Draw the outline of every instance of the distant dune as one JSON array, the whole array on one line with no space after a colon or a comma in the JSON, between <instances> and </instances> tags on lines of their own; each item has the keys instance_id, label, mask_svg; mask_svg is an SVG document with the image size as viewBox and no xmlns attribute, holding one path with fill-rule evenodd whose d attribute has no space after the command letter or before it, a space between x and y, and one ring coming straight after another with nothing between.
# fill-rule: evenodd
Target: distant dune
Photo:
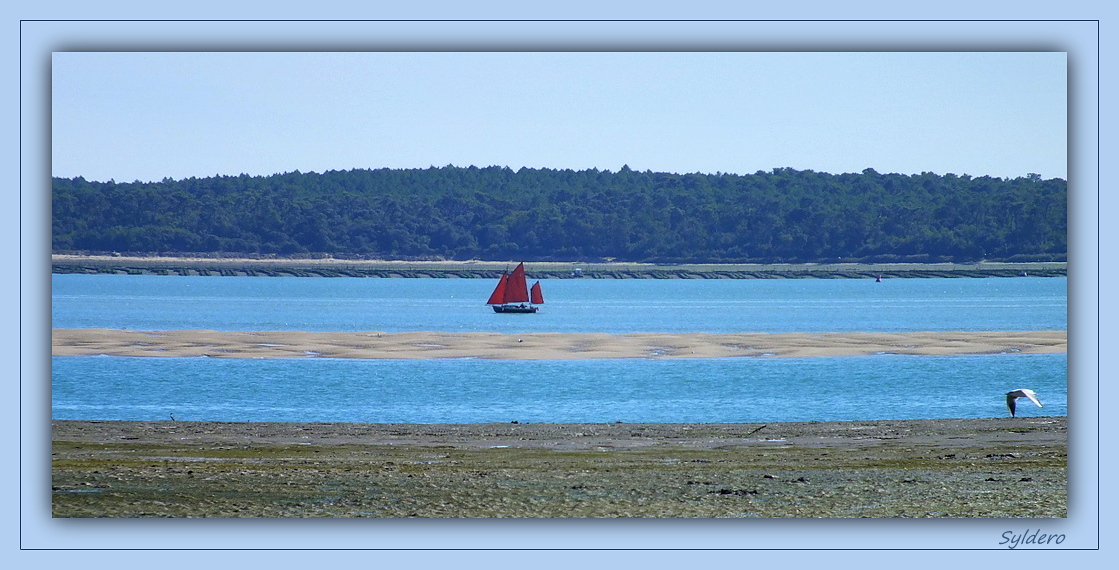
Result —
<instances>
[{"instance_id":1,"label":"distant dune","mask_svg":"<svg viewBox=\"0 0 1119 570\"><path fill-rule=\"evenodd\" d=\"M391 277L495 278L518 262L514 261L408 261L388 260L264 258L93 256L53 254L52 273L256 276ZM551 262L526 262L526 269L532 278L717 278L839 278L872 279L877 278L1067 276L1067 262L1002 263L998 262L964 263L892 263L870 264L842 263L812 264L674 264Z\"/></svg>"}]
</instances>

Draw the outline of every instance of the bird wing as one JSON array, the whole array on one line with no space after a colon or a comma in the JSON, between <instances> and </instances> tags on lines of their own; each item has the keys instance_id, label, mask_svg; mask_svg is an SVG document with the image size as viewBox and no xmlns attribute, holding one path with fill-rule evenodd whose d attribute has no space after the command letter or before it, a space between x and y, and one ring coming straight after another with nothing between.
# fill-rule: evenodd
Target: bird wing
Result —
<instances>
[{"instance_id":1,"label":"bird wing","mask_svg":"<svg viewBox=\"0 0 1119 570\"><path fill-rule=\"evenodd\" d=\"M1039 407L1042 407L1042 405L1032 390L1022 390L1026 396L1034 403Z\"/></svg>"},{"instance_id":2,"label":"bird wing","mask_svg":"<svg viewBox=\"0 0 1119 570\"><path fill-rule=\"evenodd\" d=\"M1013 417L1015 413L1017 396L1015 396L1013 392L1007 394L1006 399L1006 403L1009 410Z\"/></svg>"}]
</instances>

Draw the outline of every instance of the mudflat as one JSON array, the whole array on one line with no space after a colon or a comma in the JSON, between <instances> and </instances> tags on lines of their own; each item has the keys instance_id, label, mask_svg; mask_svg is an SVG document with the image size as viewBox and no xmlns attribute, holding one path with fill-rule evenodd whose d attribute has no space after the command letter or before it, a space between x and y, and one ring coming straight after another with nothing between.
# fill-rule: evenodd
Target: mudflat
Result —
<instances>
[{"instance_id":1,"label":"mudflat","mask_svg":"<svg viewBox=\"0 0 1119 570\"><path fill-rule=\"evenodd\" d=\"M388 333L376 332L230 331L187 330L145 331L89 328L91 329L52 329L52 355L57 356L106 355L117 356L204 356L226 358L304 358L308 357L417 359L430 358L544 359L631 358L794 357L871 355L876 354L939 355L1063 353L1067 351L1067 331L1016 331L868 333L735 333L731 334L669 333L613 334L597 333L532 333L518 334L419 332Z\"/></svg>"},{"instance_id":2,"label":"mudflat","mask_svg":"<svg viewBox=\"0 0 1119 570\"><path fill-rule=\"evenodd\" d=\"M54 517L556 517L803 517L1065 517L1067 509L1067 419L1063 417L1005 418L745 424L417 424L52 421L52 511Z\"/></svg>"}]
</instances>

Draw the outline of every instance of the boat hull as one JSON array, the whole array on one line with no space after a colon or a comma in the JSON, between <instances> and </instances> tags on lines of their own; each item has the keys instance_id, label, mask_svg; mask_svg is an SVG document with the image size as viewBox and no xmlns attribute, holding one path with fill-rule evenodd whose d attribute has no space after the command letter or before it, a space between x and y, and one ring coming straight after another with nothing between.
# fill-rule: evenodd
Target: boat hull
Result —
<instances>
[{"instance_id":1,"label":"boat hull","mask_svg":"<svg viewBox=\"0 0 1119 570\"><path fill-rule=\"evenodd\" d=\"M522 314L535 313L538 311L538 307L533 306L513 305L491 305L495 313L518 313Z\"/></svg>"}]
</instances>

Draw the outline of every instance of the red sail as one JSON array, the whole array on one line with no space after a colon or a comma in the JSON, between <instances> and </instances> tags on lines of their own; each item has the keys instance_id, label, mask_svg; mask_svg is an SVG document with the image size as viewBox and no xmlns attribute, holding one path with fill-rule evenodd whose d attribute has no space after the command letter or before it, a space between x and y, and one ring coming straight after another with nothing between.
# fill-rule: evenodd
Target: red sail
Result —
<instances>
[{"instance_id":1,"label":"red sail","mask_svg":"<svg viewBox=\"0 0 1119 570\"><path fill-rule=\"evenodd\" d=\"M507 273L503 273L497 285L486 304L503 304L505 295L507 281L509 276Z\"/></svg>"},{"instance_id":2,"label":"red sail","mask_svg":"<svg viewBox=\"0 0 1119 570\"><path fill-rule=\"evenodd\" d=\"M504 297L504 303L523 303L529 301L527 285L523 263L520 263L509 276L505 286Z\"/></svg>"},{"instance_id":3,"label":"red sail","mask_svg":"<svg viewBox=\"0 0 1119 570\"><path fill-rule=\"evenodd\" d=\"M543 304L544 300L542 294L540 283L541 282L537 281L533 285L530 290L531 296L531 303L536 304Z\"/></svg>"}]
</instances>

